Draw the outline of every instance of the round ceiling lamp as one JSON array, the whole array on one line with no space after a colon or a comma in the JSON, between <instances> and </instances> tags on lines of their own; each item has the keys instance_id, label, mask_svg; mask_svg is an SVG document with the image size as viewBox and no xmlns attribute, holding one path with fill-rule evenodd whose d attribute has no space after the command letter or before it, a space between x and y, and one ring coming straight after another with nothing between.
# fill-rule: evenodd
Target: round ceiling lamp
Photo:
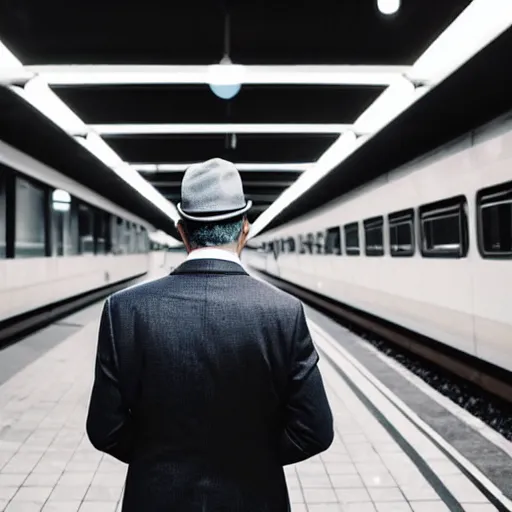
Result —
<instances>
[{"instance_id":1,"label":"round ceiling lamp","mask_svg":"<svg viewBox=\"0 0 512 512\"><path fill-rule=\"evenodd\" d=\"M224 39L224 56L219 64L209 65L208 74L208 84L213 93L219 98L227 100L231 99L239 93L244 75L244 66L233 64L229 56L230 46L230 21L229 12L225 12Z\"/></svg>"},{"instance_id":2,"label":"round ceiling lamp","mask_svg":"<svg viewBox=\"0 0 512 512\"><path fill-rule=\"evenodd\" d=\"M401 4L400 0L377 0L377 5L380 12L385 15L391 15L397 13L400 8L400 4Z\"/></svg>"},{"instance_id":3,"label":"round ceiling lamp","mask_svg":"<svg viewBox=\"0 0 512 512\"><path fill-rule=\"evenodd\" d=\"M219 64L209 66L208 77L208 83L210 88L215 95L222 99L230 99L237 95L241 88L244 74L244 66L233 64L227 54L226 54Z\"/></svg>"}]
</instances>

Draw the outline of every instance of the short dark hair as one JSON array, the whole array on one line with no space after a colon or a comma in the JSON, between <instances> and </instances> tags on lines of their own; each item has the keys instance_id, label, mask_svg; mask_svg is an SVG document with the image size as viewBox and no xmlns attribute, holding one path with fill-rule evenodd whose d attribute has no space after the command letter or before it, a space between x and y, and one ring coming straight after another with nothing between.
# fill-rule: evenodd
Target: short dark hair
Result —
<instances>
[{"instance_id":1,"label":"short dark hair","mask_svg":"<svg viewBox=\"0 0 512 512\"><path fill-rule=\"evenodd\" d=\"M230 244L237 241L242 230L243 224L243 216L238 218L210 223L197 222L188 220L184 221L184 226L188 236L189 242L192 248L207 247L212 247Z\"/></svg>"}]
</instances>

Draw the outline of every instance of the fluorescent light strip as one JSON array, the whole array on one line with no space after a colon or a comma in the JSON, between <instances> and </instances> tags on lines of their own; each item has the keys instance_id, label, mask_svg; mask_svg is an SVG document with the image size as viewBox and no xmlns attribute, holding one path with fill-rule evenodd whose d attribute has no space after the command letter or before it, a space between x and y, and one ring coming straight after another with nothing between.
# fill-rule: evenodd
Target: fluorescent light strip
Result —
<instances>
[{"instance_id":1,"label":"fluorescent light strip","mask_svg":"<svg viewBox=\"0 0 512 512\"><path fill-rule=\"evenodd\" d=\"M7 85L15 83L24 83L34 76L34 74L25 70L22 64L6 46L0 41L0 84L4 84Z\"/></svg>"},{"instance_id":2,"label":"fluorescent light strip","mask_svg":"<svg viewBox=\"0 0 512 512\"><path fill-rule=\"evenodd\" d=\"M22 64L6 46L0 41L0 68L17 68L22 67Z\"/></svg>"},{"instance_id":3,"label":"fluorescent light strip","mask_svg":"<svg viewBox=\"0 0 512 512\"><path fill-rule=\"evenodd\" d=\"M85 137L74 137L77 141L106 165L112 168L122 166L124 163L120 157L98 134L91 132Z\"/></svg>"},{"instance_id":4,"label":"fluorescent light strip","mask_svg":"<svg viewBox=\"0 0 512 512\"><path fill-rule=\"evenodd\" d=\"M355 130L372 133L376 129L380 129L416 100L426 89L412 89L400 75L407 75L414 81L426 81L432 84L441 80L475 54L512 24L512 2L508 0L475 0L445 31L418 60L412 68L392 66L249 66L245 68L243 83L298 84L333 84L386 85L390 86L377 100L355 123ZM205 66L34 66L22 68L29 73L41 73L48 84L60 84L191 83L208 83L210 67ZM275 216L339 163L366 139L362 137L349 150L345 146L355 134L346 131L309 171L316 169L317 179L310 178L311 172L304 173L255 223L252 236L261 230ZM20 62L2 45L0 49L0 58L8 62L10 67L19 67ZM142 179L134 169L126 164L122 168L129 169L137 176ZM344 146L346 151L337 151Z\"/></svg>"},{"instance_id":5,"label":"fluorescent light strip","mask_svg":"<svg viewBox=\"0 0 512 512\"><path fill-rule=\"evenodd\" d=\"M124 162L110 146L104 142L98 134L91 132L85 138L76 136L76 140L135 189L143 196L154 204L159 208L174 221L179 220L179 215L173 204L166 199L146 180L134 169L128 164Z\"/></svg>"},{"instance_id":6,"label":"fluorescent light strip","mask_svg":"<svg viewBox=\"0 0 512 512\"><path fill-rule=\"evenodd\" d=\"M123 165L113 168L114 172L134 188L142 195L160 209L164 213L175 222L176 222L181 218L173 203L169 201L161 194L144 178L128 164L123 163Z\"/></svg>"},{"instance_id":7,"label":"fluorescent light strip","mask_svg":"<svg viewBox=\"0 0 512 512\"><path fill-rule=\"evenodd\" d=\"M290 134L312 133L339 134L351 129L353 125L347 124L234 124L226 123L224 124L105 124L89 125L90 128L102 135L161 134L200 134L251 133Z\"/></svg>"},{"instance_id":8,"label":"fluorescent light strip","mask_svg":"<svg viewBox=\"0 0 512 512\"><path fill-rule=\"evenodd\" d=\"M426 83L432 85L439 82L483 48L512 24L512 0L474 0L448 28L441 34L415 63L411 71L392 83L368 108L354 123L355 132L376 133L427 92L429 86L415 87L409 79ZM312 174L315 167L305 173L280 196L255 222L251 230L251 237L256 236L279 213L318 181L301 181ZM337 156L334 148L338 141L333 144L322 156L319 161L330 153L329 171L316 173L323 176L339 165L355 148L360 146L369 137L365 137L354 145L353 150ZM340 139L349 133L347 131Z\"/></svg>"},{"instance_id":9,"label":"fluorescent light strip","mask_svg":"<svg viewBox=\"0 0 512 512\"><path fill-rule=\"evenodd\" d=\"M204 84L209 83L211 76L210 66L179 65L45 65L39 66L26 66L26 70L43 76L48 83L53 85L144 84ZM317 66L313 65L303 66L286 65L280 66L266 66L244 66L244 73L242 83L251 84L305 84L360 85L379 85L386 86L392 83L401 75L411 70L410 66L351 66L347 65Z\"/></svg>"},{"instance_id":10,"label":"fluorescent light strip","mask_svg":"<svg viewBox=\"0 0 512 512\"><path fill-rule=\"evenodd\" d=\"M305 172L289 187L259 216L251 227L250 233L250 237L253 238L283 210L308 190L316 183L325 176L345 158L366 141L367 137L363 137L357 138L353 132L346 132L339 137L324 153L316 163L315 163Z\"/></svg>"},{"instance_id":11,"label":"fluorescent light strip","mask_svg":"<svg viewBox=\"0 0 512 512\"><path fill-rule=\"evenodd\" d=\"M401 80L396 82L385 90L357 119L354 125L355 132L368 134L377 132L390 122L413 103L429 90L429 86L416 87L404 77Z\"/></svg>"},{"instance_id":12,"label":"fluorescent light strip","mask_svg":"<svg viewBox=\"0 0 512 512\"><path fill-rule=\"evenodd\" d=\"M59 127L71 135L85 135L85 137L74 137L77 141L108 166L124 180L174 221L179 220L179 215L173 204L166 199L146 180L134 169L123 161L101 138L98 134L90 131L83 122L48 86L47 82L41 76L36 76L28 81L23 88L15 86L10 87L13 91L37 109ZM2 69L7 66L16 67L21 66L21 62L13 56L7 48L0 41L0 65Z\"/></svg>"},{"instance_id":13,"label":"fluorescent light strip","mask_svg":"<svg viewBox=\"0 0 512 512\"><path fill-rule=\"evenodd\" d=\"M469 5L439 37L429 47L414 64L411 70L405 74L414 79L425 80L437 83L453 72L491 42L512 25L512 0L473 0Z\"/></svg>"},{"instance_id":14,"label":"fluorescent light strip","mask_svg":"<svg viewBox=\"0 0 512 512\"><path fill-rule=\"evenodd\" d=\"M278 171L281 172L302 172L310 168L315 162L310 163L236 163L234 164L239 171L270 172ZM132 163L130 167L142 172L161 172L184 171L192 164L190 163L181 164L183 163L174 164L172 163L158 164Z\"/></svg>"},{"instance_id":15,"label":"fluorescent light strip","mask_svg":"<svg viewBox=\"0 0 512 512\"><path fill-rule=\"evenodd\" d=\"M40 77L35 77L27 82L23 88L15 86L10 87L13 91L51 120L52 122L71 135L84 134L88 133L88 128L78 116L50 89L45 81Z\"/></svg>"}]
</instances>

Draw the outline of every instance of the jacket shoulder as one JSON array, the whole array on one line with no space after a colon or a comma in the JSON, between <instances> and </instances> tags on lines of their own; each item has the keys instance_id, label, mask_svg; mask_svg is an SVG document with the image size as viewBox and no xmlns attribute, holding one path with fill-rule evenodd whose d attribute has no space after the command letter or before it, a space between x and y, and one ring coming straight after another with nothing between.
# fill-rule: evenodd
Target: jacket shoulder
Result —
<instances>
[{"instance_id":1,"label":"jacket shoulder","mask_svg":"<svg viewBox=\"0 0 512 512\"><path fill-rule=\"evenodd\" d=\"M257 293L260 299L265 299L269 304L278 305L283 308L293 312L298 310L302 307L302 303L299 299L288 293L275 287L269 283L251 276L249 277L251 284L250 288L252 293Z\"/></svg>"},{"instance_id":2,"label":"jacket shoulder","mask_svg":"<svg viewBox=\"0 0 512 512\"><path fill-rule=\"evenodd\" d=\"M236 293L242 295L244 294L251 299L243 302L250 304L255 302L263 306L267 305L272 308L278 308L281 312L285 311L291 314L296 315L302 306L301 301L288 293L279 289L268 283L252 276L236 276L236 279L244 279L243 286L236 286ZM173 280L176 276L171 275L148 282L133 285L127 288L114 293L108 299L112 305L127 305L139 302L145 298L153 296L157 296L163 293L174 285Z\"/></svg>"},{"instance_id":3,"label":"jacket shoulder","mask_svg":"<svg viewBox=\"0 0 512 512\"><path fill-rule=\"evenodd\" d=\"M156 293L163 288L170 285L169 284L170 275L147 282L138 283L116 292L109 296L108 299L111 303L115 303L117 304L127 302L134 300L140 300L142 297Z\"/></svg>"}]
</instances>

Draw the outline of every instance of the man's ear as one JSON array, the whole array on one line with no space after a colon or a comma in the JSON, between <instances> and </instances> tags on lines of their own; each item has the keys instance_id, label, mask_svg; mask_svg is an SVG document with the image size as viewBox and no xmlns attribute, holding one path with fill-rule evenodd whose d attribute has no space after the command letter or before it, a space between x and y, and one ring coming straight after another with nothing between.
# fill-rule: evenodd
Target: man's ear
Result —
<instances>
[{"instance_id":1,"label":"man's ear","mask_svg":"<svg viewBox=\"0 0 512 512\"><path fill-rule=\"evenodd\" d=\"M250 225L246 217L244 217L243 222L241 233L238 240L237 247L237 251L238 255L240 255L246 243L247 239L250 229Z\"/></svg>"},{"instance_id":2,"label":"man's ear","mask_svg":"<svg viewBox=\"0 0 512 512\"><path fill-rule=\"evenodd\" d=\"M247 238L248 235L250 230L250 224L247 218L248 217L244 217L242 231L245 237Z\"/></svg>"},{"instance_id":3,"label":"man's ear","mask_svg":"<svg viewBox=\"0 0 512 512\"><path fill-rule=\"evenodd\" d=\"M177 228L183 242L185 246L187 253L190 253L192 249L191 248L186 230L182 220L179 220L176 225Z\"/></svg>"}]
</instances>

